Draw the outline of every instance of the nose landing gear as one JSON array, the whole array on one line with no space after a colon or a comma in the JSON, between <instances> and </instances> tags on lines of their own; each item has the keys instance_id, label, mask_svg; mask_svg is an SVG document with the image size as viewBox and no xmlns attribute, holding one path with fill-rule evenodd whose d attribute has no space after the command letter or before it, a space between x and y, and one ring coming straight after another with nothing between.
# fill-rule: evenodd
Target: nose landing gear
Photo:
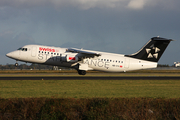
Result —
<instances>
[{"instance_id":1,"label":"nose landing gear","mask_svg":"<svg viewBox=\"0 0 180 120\"><path fill-rule=\"evenodd\" d=\"M15 67L18 67L18 64L16 60Z\"/></svg>"}]
</instances>

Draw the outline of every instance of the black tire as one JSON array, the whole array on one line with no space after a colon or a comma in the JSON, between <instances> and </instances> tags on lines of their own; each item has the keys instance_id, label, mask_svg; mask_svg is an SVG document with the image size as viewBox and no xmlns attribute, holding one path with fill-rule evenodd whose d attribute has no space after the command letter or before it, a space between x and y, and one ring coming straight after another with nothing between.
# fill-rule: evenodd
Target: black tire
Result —
<instances>
[{"instance_id":1,"label":"black tire","mask_svg":"<svg viewBox=\"0 0 180 120\"><path fill-rule=\"evenodd\" d=\"M81 75L85 75L86 73L86 71L82 70L78 70L78 74Z\"/></svg>"},{"instance_id":2,"label":"black tire","mask_svg":"<svg viewBox=\"0 0 180 120\"><path fill-rule=\"evenodd\" d=\"M18 67L18 63L15 63L15 67Z\"/></svg>"}]
</instances>

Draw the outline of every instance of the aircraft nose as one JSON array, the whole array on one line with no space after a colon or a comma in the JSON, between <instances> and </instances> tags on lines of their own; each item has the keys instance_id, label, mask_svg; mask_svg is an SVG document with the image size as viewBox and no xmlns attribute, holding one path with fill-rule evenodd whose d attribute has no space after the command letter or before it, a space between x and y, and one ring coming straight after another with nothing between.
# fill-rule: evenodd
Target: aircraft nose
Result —
<instances>
[{"instance_id":1,"label":"aircraft nose","mask_svg":"<svg viewBox=\"0 0 180 120\"><path fill-rule=\"evenodd\" d=\"M14 59L16 59L16 60L20 58L19 51L13 51L11 52L6 54L7 57Z\"/></svg>"},{"instance_id":2,"label":"aircraft nose","mask_svg":"<svg viewBox=\"0 0 180 120\"><path fill-rule=\"evenodd\" d=\"M11 53L7 53L6 56L10 58L12 58L14 56L13 52L9 52Z\"/></svg>"}]
</instances>

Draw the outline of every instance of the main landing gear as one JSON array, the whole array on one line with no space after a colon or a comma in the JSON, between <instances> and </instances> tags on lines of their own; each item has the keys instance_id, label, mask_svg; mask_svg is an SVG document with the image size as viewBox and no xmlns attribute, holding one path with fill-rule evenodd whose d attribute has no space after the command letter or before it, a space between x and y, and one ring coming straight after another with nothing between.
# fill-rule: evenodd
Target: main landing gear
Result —
<instances>
[{"instance_id":1,"label":"main landing gear","mask_svg":"<svg viewBox=\"0 0 180 120\"><path fill-rule=\"evenodd\" d=\"M78 70L78 74L81 75L85 75L86 73L86 71L84 70Z\"/></svg>"}]
</instances>

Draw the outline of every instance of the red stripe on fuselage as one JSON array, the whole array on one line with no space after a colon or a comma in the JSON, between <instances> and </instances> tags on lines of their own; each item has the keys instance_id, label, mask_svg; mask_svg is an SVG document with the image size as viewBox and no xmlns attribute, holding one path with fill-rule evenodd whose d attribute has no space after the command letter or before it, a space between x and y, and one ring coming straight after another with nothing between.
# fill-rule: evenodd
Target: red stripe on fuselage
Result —
<instances>
[{"instance_id":1,"label":"red stripe on fuselage","mask_svg":"<svg viewBox=\"0 0 180 120\"><path fill-rule=\"evenodd\" d=\"M75 57L69 57L69 60L75 60Z\"/></svg>"}]
</instances>

